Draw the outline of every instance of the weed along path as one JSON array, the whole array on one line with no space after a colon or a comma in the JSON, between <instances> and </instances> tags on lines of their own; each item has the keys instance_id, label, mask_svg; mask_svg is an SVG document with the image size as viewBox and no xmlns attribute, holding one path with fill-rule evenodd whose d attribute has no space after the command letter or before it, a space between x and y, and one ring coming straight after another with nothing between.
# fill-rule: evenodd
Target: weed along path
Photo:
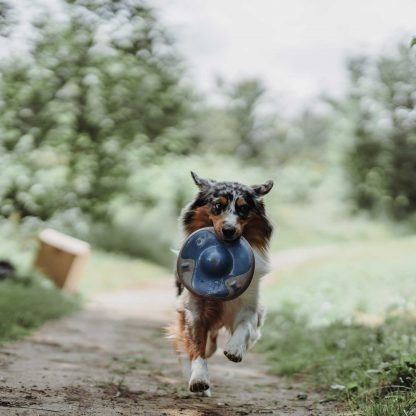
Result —
<instances>
[{"instance_id":1,"label":"weed along path","mask_svg":"<svg viewBox=\"0 0 416 416\"><path fill-rule=\"evenodd\" d=\"M210 362L210 370L213 394L211 398L193 397L187 390L187 383L183 378L169 342L164 336L163 328L174 318L174 300L173 279L167 279L143 288L97 296L82 311L58 321L48 323L32 336L16 343L0 347L0 415L119 415L256 415L260 414L281 415L336 415L334 404L321 402L318 394L303 391L296 383L289 387L287 380L268 375L261 356L252 352L246 355L242 363L236 364L227 360L220 349Z\"/></svg>"}]
</instances>

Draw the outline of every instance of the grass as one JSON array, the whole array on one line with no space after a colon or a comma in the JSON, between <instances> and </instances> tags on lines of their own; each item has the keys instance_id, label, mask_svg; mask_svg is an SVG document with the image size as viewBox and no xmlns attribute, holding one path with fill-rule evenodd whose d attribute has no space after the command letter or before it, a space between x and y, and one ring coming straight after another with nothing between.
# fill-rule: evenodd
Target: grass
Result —
<instances>
[{"instance_id":1,"label":"grass","mask_svg":"<svg viewBox=\"0 0 416 416\"><path fill-rule=\"evenodd\" d=\"M371 242L340 244L332 254L326 257L309 261L300 266L280 272L278 276L273 276L275 283L267 287L266 299L270 312L259 349L265 352L272 372L301 378L308 384L324 392L329 397L347 401L350 407L359 414L376 416L380 415L416 415L416 332L416 304L414 298L416 291L416 237Z\"/></svg>"},{"instance_id":2,"label":"grass","mask_svg":"<svg viewBox=\"0 0 416 416\"><path fill-rule=\"evenodd\" d=\"M296 306L298 313L308 316L312 324L317 325L327 324L338 319L350 320L383 316L386 312L393 311L416 310L416 302L413 295L416 288L416 237L406 237L406 238L338 244L331 253L323 257L313 259L290 269L276 272L266 279L272 282L265 292L265 300L269 309L277 308L283 303L289 303Z\"/></svg>"},{"instance_id":3,"label":"grass","mask_svg":"<svg viewBox=\"0 0 416 416\"><path fill-rule=\"evenodd\" d=\"M55 288L47 282L41 282L36 279L26 279L21 281L15 280L8 280L0 282L0 344L7 342L16 340L27 335L34 330L38 328L48 320L59 318L77 309L80 305L79 298L64 293Z\"/></svg>"},{"instance_id":4,"label":"grass","mask_svg":"<svg viewBox=\"0 0 416 416\"><path fill-rule=\"evenodd\" d=\"M333 203L326 204L312 200L307 203L279 203L276 208L266 206L275 225L275 234L272 239L271 246L273 250L292 248L299 248L299 246L312 246L354 242L358 240L371 241L390 238L392 233L388 222L373 222L364 215L349 216L344 207L340 207Z\"/></svg>"},{"instance_id":5,"label":"grass","mask_svg":"<svg viewBox=\"0 0 416 416\"><path fill-rule=\"evenodd\" d=\"M165 277L170 274L167 269L145 260L133 258L123 255L105 252L97 250L93 250L92 255L88 262L81 281L80 290L83 295L89 296L95 293L112 291L116 290L136 287Z\"/></svg>"},{"instance_id":6,"label":"grass","mask_svg":"<svg viewBox=\"0 0 416 416\"><path fill-rule=\"evenodd\" d=\"M260 347L261 351L265 352L271 367L271 371L277 374L302 377L305 382L319 390L324 391L328 398L346 400L353 410L360 409L368 415L416 415L416 390L416 336L414 332L416 321L415 317L394 317L387 319L383 325L376 327L368 327L362 324L337 322L321 327L310 326L306 318L297 316L292 308L288 307L278 312L274 312L269 318L264 332L267 334Z\"/></svg>"},{"instance_id":7,"label":"grass","mask_svg":"<svg viewBox=\"0 0 416 416\"><path fill-rule=\"evenodd\" d=\"M272 250L310 246L334 244L362 241L373 241L391 238L393 234L397 236L407 235L409 231L408 227L391 222L387 218L383 220L371 218L367 214L350 211L352 207L350 201L346 200L345 180L339 165L335 165L329 169L316 166L307 167L300 165L298 166L287 166L277 172L275 188L265 198L266 209L275 226L275 231L271 246Z\"/></svg>"}]
</instances>

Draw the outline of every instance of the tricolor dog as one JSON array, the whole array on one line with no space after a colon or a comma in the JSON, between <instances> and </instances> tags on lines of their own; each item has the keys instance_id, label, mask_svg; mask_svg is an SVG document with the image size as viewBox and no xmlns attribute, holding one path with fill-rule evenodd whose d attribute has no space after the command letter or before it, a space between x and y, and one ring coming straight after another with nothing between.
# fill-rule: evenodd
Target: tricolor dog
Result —
<instances>
[{"instance_id":1,"label":"tricolor dog","mask_svg":"<svg viewBox=\"0 0 416 416\"><path fill-rule=\"evenodd\" d=\"M267 250L272 232L272 226L266 215L263 198L272 188L274 182L270 180L261 185L248 186L235 182L219 182L201 178L191 171L193 179L199 190L195 199L182 210L181 221L185 237L204 227L213 227L217 236L224 241L232 241L243 236L249 243L255 255L255 271L249 287L242 295L232 300L224 301L196 296L185 288L178 278L176 282L178 292L177 303L177 322L171 329L174 347L184 367L185 374L189 377L189 388L191 392L210 396L210 387L207 360L217 350L217 336L220 329L224 327L231 335L224 349L225 357L234 362L241 362L246 351L259 339L264 316L264 309L259 303L259 281L269 270Z\"/></svg>"}]
</instances>

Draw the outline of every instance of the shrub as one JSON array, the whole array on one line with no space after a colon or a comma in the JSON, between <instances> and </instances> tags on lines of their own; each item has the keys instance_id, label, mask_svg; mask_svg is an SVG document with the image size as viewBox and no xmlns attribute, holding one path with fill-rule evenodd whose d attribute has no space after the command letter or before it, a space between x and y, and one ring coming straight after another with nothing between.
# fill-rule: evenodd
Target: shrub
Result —
<instances>
[{"instance_id":1,"label":"shrub","mask_svg":"<svg viewBox=\"0 0 416 416\"><path fill-rule=\"evenodd\" d=\"M350 90L348 112L355 129L354 140L346 158L346 164L351 186L351 194L357 207L380 213L387 212L399 219L407 217L416 212L416 53L416 49L401 45L395 53L374 59L356 58L350 62L351 85Z\"/></svg>"}]
</instances>

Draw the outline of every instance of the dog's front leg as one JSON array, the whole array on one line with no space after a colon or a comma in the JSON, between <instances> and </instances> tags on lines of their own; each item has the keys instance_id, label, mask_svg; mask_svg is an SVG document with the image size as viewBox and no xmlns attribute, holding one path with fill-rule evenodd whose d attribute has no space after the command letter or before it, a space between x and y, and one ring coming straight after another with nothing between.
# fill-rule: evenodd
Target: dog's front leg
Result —
<instances>
[{"instance_id":1,"label":"dog's front leg","mask_svg":"<svg viewBox=\"0 0 416 416\"><path fill-rule=\"evenodd\" d=\"M233 328L232 335L225 348L224 353L228 359L234 362L238 362L242 361L243 355L257 340L260 336L259 328L261 321L261 316L262 311L252 306L246 306L237 314Z\"/></svg>"},{"instance_id":2,"label":"dog's front leg","mask_svg":"<svg viewBox=\"0 0 416 416\"><path fill-rule=\"evenodd\" d=\"M191 376L189 380L189 390L194 393L201 393L206 396L210 396L210 385L208 372L207 361L204 357L197 357L191 361Z\"/></svg>"}]
</instances>

